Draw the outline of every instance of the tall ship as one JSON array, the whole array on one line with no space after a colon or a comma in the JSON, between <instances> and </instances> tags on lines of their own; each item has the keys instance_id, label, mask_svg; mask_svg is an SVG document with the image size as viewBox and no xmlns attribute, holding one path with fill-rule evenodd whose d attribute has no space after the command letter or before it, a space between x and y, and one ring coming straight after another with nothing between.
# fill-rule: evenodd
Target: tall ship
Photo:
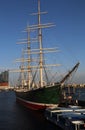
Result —
<instances>
[{"instance_id":1,"label":"tall ship","mask_svg":"<svg viewBox=\"0 0 85 130\"><path fill-rule=\"evenodd\" d=\"M74 71L78 68L79 64L79 62L65 75L63 79L58 82L56 81L52 81L53 76L51 76L48 72L54 67L60 66L60 64L52 64L52 58L49 59L50 62L51 60L51 64L47 64L46 60L47 62L46 54L49 53L49 58L50 56L50 54L54 53L59 50L56 49L58 48L44 48L43 42L42 31L45 28L49 28L54 26L54 24L50 23L42 24L41 21L41 16L42 14L46 14L46 12L41 12L40 5L40 0L38 0L38 11L37 13L33 13L32 15L36 15L38 18L38 23L33 25L27 25L26 29L24 30L27 34L27 39L22 39L24 40L18 43L25 44L25 48L22 51L22 55L21 59L16 59L16 62L20 62L20 66L18 72L20 72L20 74L19 85L18 83L16 90L15 88L16 97L16 101L20 103L24 106L31 109L36 110L44 109L51 106L59 105L62 101L63 97L62 90L62 84L66 81L64 80L68 79L73 72ZM54 70L55 72L55 69ZM54 76L55 78L55 75Z\"/></svg>"}]
</instances>

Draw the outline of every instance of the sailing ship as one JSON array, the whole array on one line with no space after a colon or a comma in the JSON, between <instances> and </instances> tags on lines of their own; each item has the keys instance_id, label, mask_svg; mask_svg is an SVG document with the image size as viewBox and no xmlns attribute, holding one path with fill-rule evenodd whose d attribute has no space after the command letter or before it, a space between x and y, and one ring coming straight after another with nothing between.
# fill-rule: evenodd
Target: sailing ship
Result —
<instances>
[{"instance_id":1,"label":"sailing ship","mask_svg":"<svg viewBox=\"0 0 85 130\"><path fill-rule=\"evenodd\" d=\"M48 76L47 70L49 70L49 67L53 66L54 67L59 66L59 64L49 64L51 65L45 64L45 53L51 53L56 51L56 48L43 48L42 39L42 29L52 27L55 25L51 23L43 24L41 24L41 15L47 13L45 12L41 12L40 5L40 0L38 0L38 13L33 13L33 15L37 15L38 17L38 24L36 25L28 25L26 29L25 30L27 33L27 40L23 42L23 41L20 43L26 43L26 49L22 51L23 54L21 59L18 59L15 61L20 62L21 62L20 70L21 76L20 84L18 85L18 89L15 89L16 97L16 101L20 103L24 106L31 109L36 110L44 109L51 106L58 106L61 101L63 96L62 94L62 90L61 83L62 85L65 81L72 73L74 71L78 68L79 64L79 62L75 65L69 73L59 82L50 82L49 79L50 75ZM32 44L30 43L34 42L39 45L36 46L38 47L32 48L34 44ZM30 34L33 33L38 34L37 37L37 38L30 37L35 35ZM51 61L52 63L52 59L50 59Z\"/></svg>"}]
</instances>

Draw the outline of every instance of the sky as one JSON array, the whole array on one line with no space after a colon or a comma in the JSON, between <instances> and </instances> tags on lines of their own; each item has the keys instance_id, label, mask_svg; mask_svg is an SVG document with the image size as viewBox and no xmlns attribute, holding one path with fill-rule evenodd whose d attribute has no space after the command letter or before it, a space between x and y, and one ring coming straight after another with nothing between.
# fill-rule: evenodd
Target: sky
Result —
<instances>
[{"instance_id":1,"label":"sky","mask_svg":"<svg viewBox=\"0 0 85 130\"><path fill-rule=\"evenodd\" d=\"M41 0L41 11L46 11L49 13L43 16L42 17L42 23L48 23L53 22L56 26L49 31L49 29L45 31L44 41L45 40L46 40L46 44L44 44L48 47L59 47L60 52L59 52L57 56L55 56L59 61L58 63L60 62L66 69L68 72L79 60L80 64L80 65L76 73L77 73L75 80L75 82L81 83L85 83L85 57L84 59L85 53L85 0ZM0 69L11 69L17 66L14 64L15 59L20 57L21 51L21 45L17 45L17 41L23 37L23 31L26 27L28 23L31 24L35 24L36 22L36 17L29 14L31 14L37 12L37 0L0 0ZM59 55L59 59L58 58Z\"/></svg>"}]
</instances>

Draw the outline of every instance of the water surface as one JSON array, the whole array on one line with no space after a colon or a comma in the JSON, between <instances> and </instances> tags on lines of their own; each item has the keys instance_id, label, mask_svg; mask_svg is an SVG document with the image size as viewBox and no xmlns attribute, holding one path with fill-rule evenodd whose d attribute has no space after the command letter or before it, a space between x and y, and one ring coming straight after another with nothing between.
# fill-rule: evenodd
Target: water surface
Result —
<instances>
[{"instance_id":1,"label":"water surface","mask_svg":"<svg viewBox=\"0 0 85 130\"><path fill-rule=\"evenodd\" d=\"M16 103L16 99L15 94L13 91L3 92L5 91L1 92L0 93L0 130L60 130L60 128L46 120L44 117L44 116L41 112L37 112L35 111L29 110L21 106L20 104Z\"/></svg>"}]
</instances>

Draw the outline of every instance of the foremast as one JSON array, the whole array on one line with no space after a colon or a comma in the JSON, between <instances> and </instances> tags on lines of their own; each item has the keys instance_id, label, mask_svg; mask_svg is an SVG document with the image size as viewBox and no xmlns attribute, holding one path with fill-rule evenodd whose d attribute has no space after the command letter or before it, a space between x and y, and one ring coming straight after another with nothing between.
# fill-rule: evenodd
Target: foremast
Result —
<instances>
[{"instance_id":1,"label":"foremast","mask_svg":"<svg viewBox=\"0 0 85 130\"><path fill-rule=\"evenodd\" d=\"M30 55L31 51L30 50L31 48L30 43L31 45L30 40L30 29L28 29L27 32L27 47L28 53L27 51L28 55L28 87L30 90L31 80L31 63L30 65L31 61L31 53Z\"/></svg>"}]
</instances>

